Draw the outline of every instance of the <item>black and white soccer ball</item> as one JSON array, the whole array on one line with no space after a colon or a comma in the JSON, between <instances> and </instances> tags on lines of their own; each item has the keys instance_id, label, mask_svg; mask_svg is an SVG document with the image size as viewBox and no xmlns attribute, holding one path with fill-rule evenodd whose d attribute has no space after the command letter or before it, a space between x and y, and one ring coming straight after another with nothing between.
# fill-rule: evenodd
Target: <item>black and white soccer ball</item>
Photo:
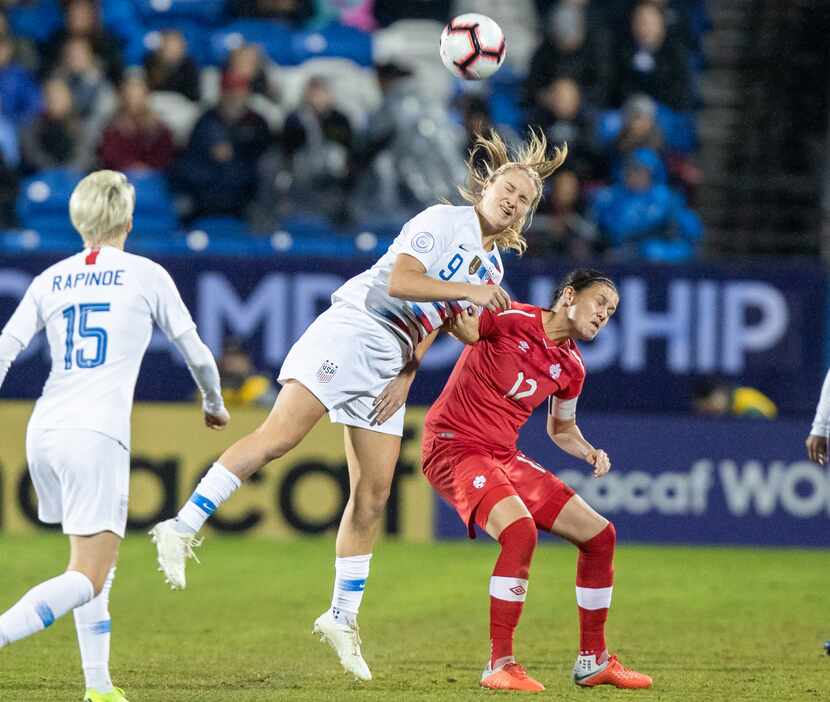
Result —
<instances>
[{"instance_id":1,"label":"black and white soccer ball","mask_svg":"<svg viewBox=\"0 0 830 702\"><path fill-rule=\"evenodd\" d=\"M474 13L458 15L447 24L442 33L440 43L440 53L442 61L449 71L458 77L467 80L481 80L492 76L502 64L506 55L506 48L504 35L499 25L493 20L485 15Z\"/></svg>"}]
</instances>

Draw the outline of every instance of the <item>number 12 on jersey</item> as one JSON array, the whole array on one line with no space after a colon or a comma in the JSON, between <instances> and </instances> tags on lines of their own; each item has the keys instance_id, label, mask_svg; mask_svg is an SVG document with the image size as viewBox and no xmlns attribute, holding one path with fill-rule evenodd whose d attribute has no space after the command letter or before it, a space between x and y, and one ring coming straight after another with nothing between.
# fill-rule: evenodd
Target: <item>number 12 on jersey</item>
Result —
<instances>
[{"instance_id":1,"label":"number 12 on jersey","mask_svg":"<svg viewBox=\"0 0 830 702\"><path fill-rule=\"evenodd\" d=\"M93 368L101 365L106 361L107 347L107 331L101 327L92 326L88 325L88 314L98 312L108 312L110 308L110 303L86 303L65 308L62 313L67 322L65 369L70 370L73 364L73 356L76 319L78 336L82 338L92 338L96 340L95 354L90 358L84 355L83 349L78 349L74 355L74 361L78 368Z\"/></svg>"},{"instance_id":2,"label":"number 12 on jersey","mask_svg":"<svg viewBox=\"0 0 830 702\"><path fill-rule=\"evenodd\" d=\"M520 399L528 397L534 394L537 389L537 381L531 378L526 378L523 372L519 371L515 382L505 396L505 398ZM528 389L524 390L520 390L523 383L526 384Z\"/></svg>"}]
</instances>

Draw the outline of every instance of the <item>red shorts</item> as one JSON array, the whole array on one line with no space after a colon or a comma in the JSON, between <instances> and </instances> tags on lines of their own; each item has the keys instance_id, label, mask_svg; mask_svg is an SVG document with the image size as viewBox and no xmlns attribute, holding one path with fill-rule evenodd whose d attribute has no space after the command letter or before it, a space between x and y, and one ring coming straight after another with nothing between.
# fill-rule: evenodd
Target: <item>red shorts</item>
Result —
<instances>
[{"instance_id":1,"label":"red shorts","mask_svg":"<svg viewBox=\"0 0 830 702\"><path fill-rule=\"evenodd\" d=\"M488 493L497 488L505 492L505 496L516 494L529 510L538 528L549 532L561 510L575 492L552 473L517 450L497 453L484 447L461 443L456 439L425 436L422 448L422 460L423 472L436 491L455 509L467 527L470 538L475 538L475 510Z\"/></svg>"}]
</instances>

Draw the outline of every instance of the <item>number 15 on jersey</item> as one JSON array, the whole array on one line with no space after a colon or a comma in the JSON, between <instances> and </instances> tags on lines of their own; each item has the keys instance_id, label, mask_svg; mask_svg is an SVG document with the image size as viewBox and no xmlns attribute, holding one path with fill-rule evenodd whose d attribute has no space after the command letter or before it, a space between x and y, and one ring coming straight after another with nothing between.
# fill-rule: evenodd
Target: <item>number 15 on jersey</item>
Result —
<instances>
[{"instance_id":1,"label":"number 15 on jersey","mask_svg":"<svg viewBox=\"0 0 830 702\"><path fill-rule=\"evenodd\" d=\"M65 369L70 370L73 366L73 361L78 368L93 368L101 365L106 362L107 348L107 332L104 328L90 325L88 316L93 313L104 313L110 310L110 303L85 303L65 308L62 313L67 323L65 363ZM96 340L95 353L90 357L86 356L83 349L74 350L75 343L74 341L77 320L77 334L81 339L92 338Z\"/></svg>"}]
</instances>

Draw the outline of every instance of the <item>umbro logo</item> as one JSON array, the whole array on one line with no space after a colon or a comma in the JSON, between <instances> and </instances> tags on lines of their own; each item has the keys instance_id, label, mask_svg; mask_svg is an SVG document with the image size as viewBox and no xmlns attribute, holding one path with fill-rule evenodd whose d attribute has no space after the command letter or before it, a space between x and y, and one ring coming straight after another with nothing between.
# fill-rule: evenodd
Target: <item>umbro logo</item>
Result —
<instances>
[{"instance_id":1,"label":"umbro logo","mask_svg":"<svg viewBox=\"0 0 830 702\"><path fill-rule=\"evenodd\" d=\"M529 343L524 340L522 340L518 342L518 348L523 352L527 352L529 349Z\"/></svg>"},{"instance_id":2,"label":"umbro logo","mask_svg":"<svg viewBox=\"0 0 830 702\"><path fill-rule=\"evenodd\" d=\"M520 584L508 589L509 591L518 597L525 595L527 591L523 585Z\"/></svg>"}]
</instances>

